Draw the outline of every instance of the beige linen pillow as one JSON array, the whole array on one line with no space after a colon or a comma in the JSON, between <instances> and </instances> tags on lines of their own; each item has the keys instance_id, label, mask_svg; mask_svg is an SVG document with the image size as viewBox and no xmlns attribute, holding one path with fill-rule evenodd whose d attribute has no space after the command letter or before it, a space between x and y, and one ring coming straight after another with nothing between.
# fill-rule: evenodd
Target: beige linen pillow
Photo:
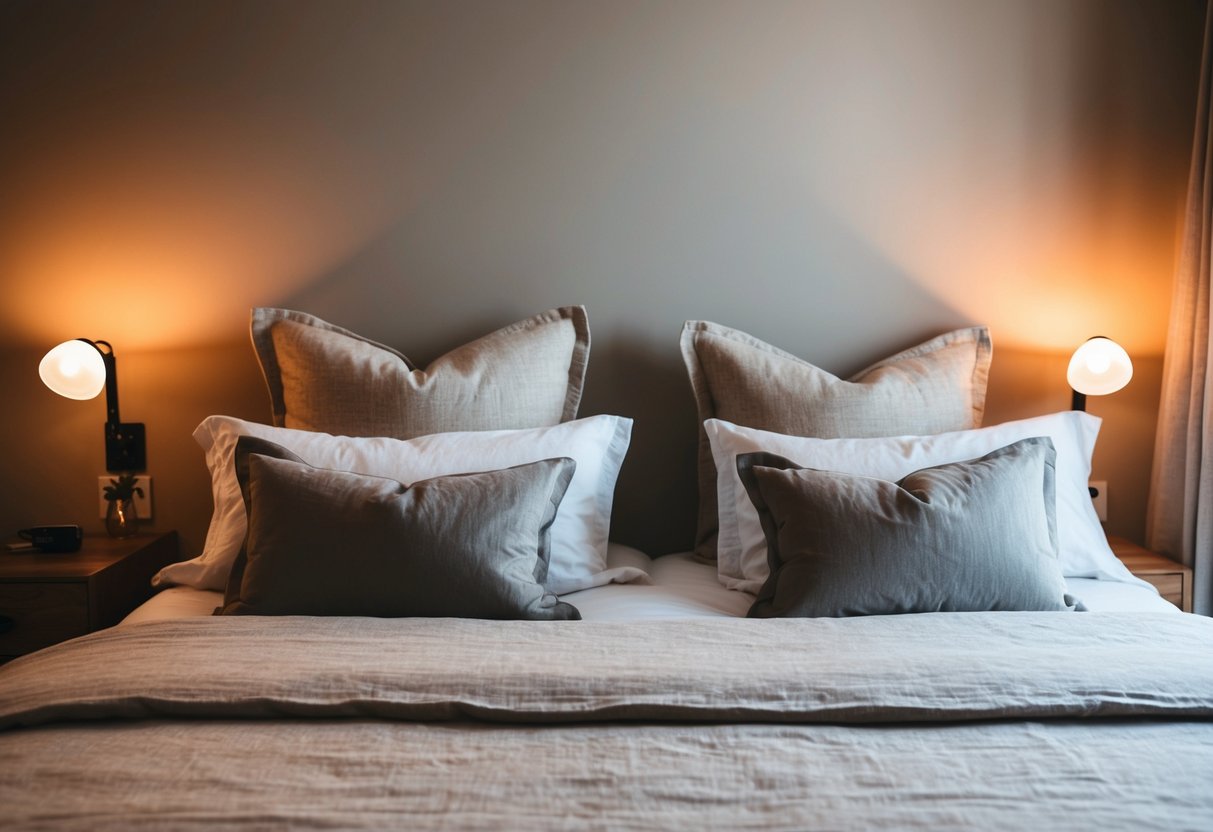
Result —
<instances>
[{"instance_id":1,"label":"beige linen pillow","mask_svg":"<svg viewBox=\"0 0 1213 832\"><path fill-rule=\"evenodd\" d=\"M404 439L441 432L520 429L550 426L576 418L590 349L588 322L584 306L553 309L504 328L455 349L421 369L397 351L305 313L275 308L256 308L252 312L250 329L254 348L268 386L275 426L350 436L383 436Z\"/></svg>"},{"instance_id":2,"label":"beige linen pillow","mask_svg":"<svg viewBox=\"0 0 1213 832\"><path fill-rule=\"evenodd\" d=\"M885 359L845 380L741 331L705 321L687 321L679 342L698 410L699 434L699 509L696 551L701 558L715 559L717 543L717 473L703 423L712 417L748 427L796 436L842 438L932 434L981 426L992 346L986 327L975 327L947 333Z\"/></svg>"}]
</instances>

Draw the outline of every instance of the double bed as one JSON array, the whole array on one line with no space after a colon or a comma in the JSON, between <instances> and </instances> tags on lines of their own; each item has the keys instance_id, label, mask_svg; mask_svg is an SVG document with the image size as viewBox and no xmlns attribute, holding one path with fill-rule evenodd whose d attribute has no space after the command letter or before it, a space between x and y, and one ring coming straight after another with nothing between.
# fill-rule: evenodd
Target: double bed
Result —
<instances>
[{"instance_id":1,"label":"double bed","mask_svg":"<svg viewBox=\"0 0 1213 832\"><path fill-rule=\"evenodd\" d=\"M186 588L164 590L115 628L20 659L5 670L3 724L27 726L0 734L5 770L0 796L9 828L764 828L998 828L1201 829L1213 815L1213 630L1206 619L1180 613L1145 587L1094 580L1070 581L1092 611L1082 614L1006 612L770 620L743 619L745 595L719 586L713 570L686 554L652 561L652 584L612 584L567 595L582 611L582 622L210 616L220 593ZM639 552L612 545L611 565L649 566Z\"/></svg>"},{"instance_id":2,"label":"double bed","mask_svg":"<svg viewBox=\"0 0 1213 832\"><path fill-rule=\"evenodd\" d=\"M697 352L703 474L710 490L694 551L655 557L607 540L613 488L631 424L612 416L575 419L576 404L555 402L543 428L439 423L457 406L434 407L409 429L308 423L318 410L348 408L349 391L291 400L290 386L314 392L319 355L297 356L268 370L255 315L254 336L275 404L275 427L212 416L196 433L212 472L216 508L203 554L161 572L159 593L116 627L25 656L0 669L0 804L5 828L812 829L1209 829L1213 821L1213 621L1180 612L1118 566L1073 491L1098 426L1079 413L979 430L969 408L914 435L895 425L852 436L770 423L767 413L733 414L719 389L705 399L721 343ZM1027 499L1026 509L976 516L967 501L930 532L940 548L985 546L983 558L919 559L920 543L891 560L808 563L764 477L815 483L812 460L875 465L875 473L830 471L830 492L914 495L883 505L888 514L948 504L946 486L958 477L975 494L990 471L998 500ZM381 586L398 580L393 564L373 558L376 540L351 538L371 520L354 516L368 488L397 502L412 494L418 482L469 511L427 565L435 598L458 584L461 605L516 599L518 615L433 614L424 593L393 613L359 611L349 603L382 604ZM507 568L474 559L501 518L465 495L489 469L525 479L510 515L534 514L534 524L497 533L530 558ZM584 372L589 336L563 343L555 368L569 379ZM869 536L868 555L888 549L879 522L860 518L843 525ZM1032 570L1033 594L1006 582L1008 563ZM355 335L295 314L271 313L345 340ZM969 405L985 371L970 362L964 374ZM981 355L981 332L943 341ZM753 339L731 338L769 361L786 361ZM897 515L898 534L917 533L922 521ZM1025 498L1003 487L1016 477L1033 483ZM289 485L290 524L273 513ZM559 312L543 322L580 325L576 313ZM274 345L305 350L308 331ZM1004 523L1026 523L1038 510L1040 523L1011 534ZM862 416L848 403L848 424L860 431ZM362 596L349 596L350 575L360 575ZM757 442L764 457L728 443ZM301 531L282 549L282 526ZM949 403L931 395L932 419ZM944 472L901 487L922 470ZM720 330L688 325L691 337ZM339 502L353 488L360 502Z\"/></svg>"}]
</instances>

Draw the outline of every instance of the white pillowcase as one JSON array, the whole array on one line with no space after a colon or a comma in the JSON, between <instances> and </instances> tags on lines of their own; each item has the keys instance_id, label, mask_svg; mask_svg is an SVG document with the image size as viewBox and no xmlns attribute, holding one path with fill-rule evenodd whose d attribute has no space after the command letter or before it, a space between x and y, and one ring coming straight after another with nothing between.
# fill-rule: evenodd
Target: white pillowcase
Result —
<instances>
[{"instance_id":1,"label":"white pillowcase","mask_svg":"<svg viewBox=\"0 0 1213 832\"><path fill-rule=\"evenodd\" d=\"M543 428L514 430L437 433L408 440L375 437L359 438L274 427L224 416L210 416L192 434L204 451L212 479L214 510L203 551L197 558L165 567L153 579L153 585L183 584L201 589L223 590L247 529L245 508L232 462L236 443L241 434L265 438L290 450L314 466L396 479L407 483L438 476L494 470L556 457L571 457L578 465L551 529L551 558L546 586L557 595L612 582L626 582L647 577L643 571L630 567L607 569L607 549L610 517L616 480L630 442L632 420L621 416L599 415Z\"/></svg>"},{"instance_id":2,"label":"white pillowcase","mask_svg":"<svg viewBox=\"0 0 1213 832\"><path fill-rule=\"evenodd\" d=\"M977 429L922 436L846 439L825 439L791 436L739 426L716 418L704 422L718 474L717 483L719 514L718 577L726 587L757 593L769 575L766 542L758 515L737 474L736 455L764 450L789 458L801 466L896 481L919 469L974 459L1024 438L1043 436L1051 437L1056 451L1057 522L1060 564L1064 576L1095 578L1141 584L1112 553L1088 493L1090 463L1101 420L1084 412L1069 411Z\"/></svg>"}]
</instances>

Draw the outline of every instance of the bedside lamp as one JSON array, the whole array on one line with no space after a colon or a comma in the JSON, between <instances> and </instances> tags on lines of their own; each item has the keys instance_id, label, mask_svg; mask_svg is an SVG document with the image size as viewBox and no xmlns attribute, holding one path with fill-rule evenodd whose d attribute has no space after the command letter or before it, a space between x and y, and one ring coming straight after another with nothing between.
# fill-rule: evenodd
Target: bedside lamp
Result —
<instances>
[{"instance_id":1,"label":"bedside lamp","mask_svg":"<svg viewBox=\"0 0 1213 832\"><path fill-rule=\"evenodd\" d=\"M145 427L143 423L122 423L119 414L115 356L112 347L108 342L100 340L77 339L62 343L51 349L39 363L39 375L46 386L56 393L71 399L84 400L96 397L104 387L106 392L107 418L105 429L106 467L108 472L132 472L146 470Z\"/></svg>"},{"instance_id":2,"label":"bedside lamp","mask_svg":"<svg viewBox=\"0 0 1213 832\"><path fill-rule=\"evenodd\" d=\"M1087 395L1106 395L1122 389L1130 380L1133 372L1132 363L1126 351L1116 342L1100 335L1089 339L1077 348L1073 354L1067 370L1067 380L1073 391L1072 410L1085 411Z\"/></svg>"}]
</instances>

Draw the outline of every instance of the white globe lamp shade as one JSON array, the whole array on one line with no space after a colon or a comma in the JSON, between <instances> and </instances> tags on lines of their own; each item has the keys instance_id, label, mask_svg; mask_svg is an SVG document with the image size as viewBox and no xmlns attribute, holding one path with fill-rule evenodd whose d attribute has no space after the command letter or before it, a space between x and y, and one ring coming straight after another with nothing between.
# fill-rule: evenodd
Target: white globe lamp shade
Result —
<instances>
[{"instance_id":1,"label":"white globe lamp shade","mask_svg":"<svg viewBox=\"0 0 1213 832\"><path fill-rule=\"evenodd\" d=\"M72 340L60 344L53 348L44 356L39 365L39 374L43 382L54 392L65 397L78 400L87 400L95 397L105 388L106 372L104 360L99 350L90 343L82 340Z\"/></svg>"},{"instance_id":2,"label":"white globe lamp shade","mask_svg":"<svg viewBox=\"0 0 1213 832\"><path fill-rule=\"evenodd\" d=\"M1133 372L1132 363L1128 354L1119 344L1105 337L1095 337L1085 341L1074 353L1068 366L1067 380L1072 389L1085 395L1107 395L1122 389L1130 380Z\"/></svg>"}]
</instances>

